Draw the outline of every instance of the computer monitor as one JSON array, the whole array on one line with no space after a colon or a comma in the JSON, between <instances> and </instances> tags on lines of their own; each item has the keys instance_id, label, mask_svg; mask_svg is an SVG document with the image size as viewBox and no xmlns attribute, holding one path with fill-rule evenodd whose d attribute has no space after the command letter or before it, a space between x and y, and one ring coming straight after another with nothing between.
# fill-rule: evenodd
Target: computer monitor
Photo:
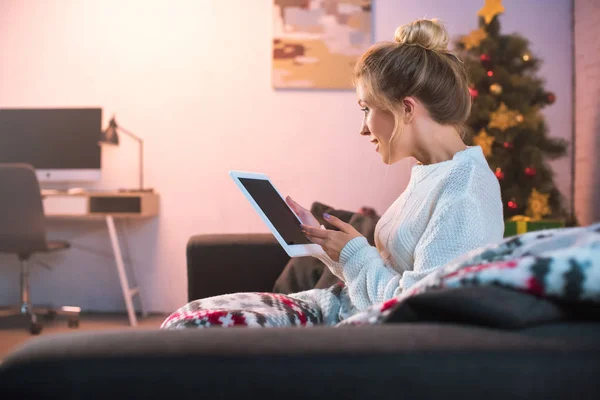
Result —
<instances>
[{"instance_id":1,"label":"computer monitor","mask_svg":"<svg viewBox=\"0 0 600 400\"><path fill-rule=\"evenodd\" d=\"M27 163L35 167L39 181L66 182L79 182L100 180L101 176L101 147L97 144L101 134L102 108L61 108L59 109L0 109L0 163Z\"/></svg>"}]
</instances>

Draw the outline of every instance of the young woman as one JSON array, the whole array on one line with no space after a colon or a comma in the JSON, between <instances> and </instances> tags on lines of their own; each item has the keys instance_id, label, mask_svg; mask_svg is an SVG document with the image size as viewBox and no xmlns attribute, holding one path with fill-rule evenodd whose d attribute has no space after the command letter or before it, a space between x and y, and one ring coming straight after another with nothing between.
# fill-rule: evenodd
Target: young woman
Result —
<instances>
[{"instance_id":1,"label":"young woman","mask_svg":"<svg viewBox=\"0 0 600 400\"><path fill-rule=\"evenodd\" d=\"M324 230L309 211L288 197L287 202L300 218L306 235L325 250L326 255L318 256L345 284L326 289L315 289L286 296L261 293L246 293L226 295L194 301L176 311L163 323L162 328L173 328L240 325L251 326L287 326L292 325L335 324L369 307L398 295L439 267L466 252L502 239L504 226L499 184L479 147L467 147L462 140L471 106L467 75L463 63L447 49L448 35L442 25L433 20L419 20L397 28L394 42L375 44L358 62L354 73L359 105L364 114L360 132L379 152L384 163L389 165L411 156L419 162L413 169L408 187L379 220L375 234L376 247L370 246L366 239L350 225L332 216L323 216L340 231Z\"/></svg>"},{"instance_id":2,"label":"young woman","mask_svg":"<svg viewBox=\"0 0 600 400\"><path fill-rule=\"evenodd\" d=\"M365 115L359 132L375 146L385 164L393 164L407 157L413 157L420 163L413 167L409 184L404 192L383 215L376 228L376 247L370 246L365 238L349 225L332 216L324 217L341 231L321 230L316 219L305 209L288 197L287 202L302 220L307 237L322 246L328 255L321 258L333 273L346 283L352 304L359 310L396 296L437 268L468 251L502 239L504 228L499 182L490 169L480 147L467 147L462 140L471 106L467 74L462 62L447 49L448 35L443 26L433 20L418 20L396 30L394 42L375 44L359 61L354 72L358 103Z\"/></svg>"}]
</instances>

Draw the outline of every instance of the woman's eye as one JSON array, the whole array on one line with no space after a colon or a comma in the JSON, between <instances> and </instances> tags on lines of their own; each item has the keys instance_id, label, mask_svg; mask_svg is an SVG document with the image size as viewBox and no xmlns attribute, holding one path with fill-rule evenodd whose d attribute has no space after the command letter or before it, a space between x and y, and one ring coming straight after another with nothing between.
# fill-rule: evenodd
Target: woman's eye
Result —
<instances>
[{"instance_id":1,"label":"woman's eye","mask_svg":"<svg viewBox=\"0 0 600 400\"><path fill-rule=\"evenodd\" d=\"M366 114L370 111L369 108L365 107L360 109L362 110L361 111L365 113Z\"/></svg>"}]
</instances>

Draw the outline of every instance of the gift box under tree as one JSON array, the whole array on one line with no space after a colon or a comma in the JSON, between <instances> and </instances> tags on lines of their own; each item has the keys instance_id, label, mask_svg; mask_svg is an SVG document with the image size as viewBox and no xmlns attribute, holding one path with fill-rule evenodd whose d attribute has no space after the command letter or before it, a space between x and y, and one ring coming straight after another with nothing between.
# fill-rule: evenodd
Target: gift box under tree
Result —
<instances>
[{"instance_id":1,"label":"gift box under tree","mask_svg":"<svg viewBox=\"0 0 600 400\"><path fill-rule=\"evenodd\" d=\"M504 237L519 235L529 232L565 227L565 221L561 220L549 220L551 219L534 220L528 217L521 216L517 216L505 222L505 230Z\"/></svg>"}]
</instances>

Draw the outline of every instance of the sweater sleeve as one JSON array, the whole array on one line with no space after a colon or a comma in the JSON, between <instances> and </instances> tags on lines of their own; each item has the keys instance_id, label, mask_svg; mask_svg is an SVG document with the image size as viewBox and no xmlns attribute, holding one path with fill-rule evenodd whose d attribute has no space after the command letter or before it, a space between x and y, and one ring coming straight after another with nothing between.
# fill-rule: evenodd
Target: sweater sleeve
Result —
<instances>
[{"instance_id":1,"label":"sweater sleeve","mask_svg":"<svg viewBox=\"0 0 600 400\"><path fill-rule=\"evenodd\" d=\"M326 264L326 265L333 274L334 275L343 281L345 281L343 273L343 266L341 263L333 261L327 254L319 254L313 256L321 261Z\"/></svg>"},{"instance_id":2,"label":"sweater sleeve","mask_svg":"<svg viewBox=\"0 0 600 400\"><path fill-rule=\"evenodd\" d=\"M338 277L340 280L345 281L343 273L343 265L339 262L335 262L325 253L321 254L313 255L314 257L321 261L327 266L334 276ZM321 229L326 229L324 225L320 225Z\"/></svg>"},{"instance_id":3,"label":"sweater sleeve","mask_svg":"<svg viewBox=\"0 0 600 400\"><path fill-rule=\"evenodd\" d=\"M415 248L413 269L400 274L384 263L377 249L368 245L365 238L356 238L350 241L341 252L340 261L343 265L343 273L352 303L360 310L398 295L404 290L409 288L434 270L462 254L487 243L488 236L484 233L486 224L482 217L477 202L467 197L462 197L435 210Z\"/></svg>"}]
</instances>

